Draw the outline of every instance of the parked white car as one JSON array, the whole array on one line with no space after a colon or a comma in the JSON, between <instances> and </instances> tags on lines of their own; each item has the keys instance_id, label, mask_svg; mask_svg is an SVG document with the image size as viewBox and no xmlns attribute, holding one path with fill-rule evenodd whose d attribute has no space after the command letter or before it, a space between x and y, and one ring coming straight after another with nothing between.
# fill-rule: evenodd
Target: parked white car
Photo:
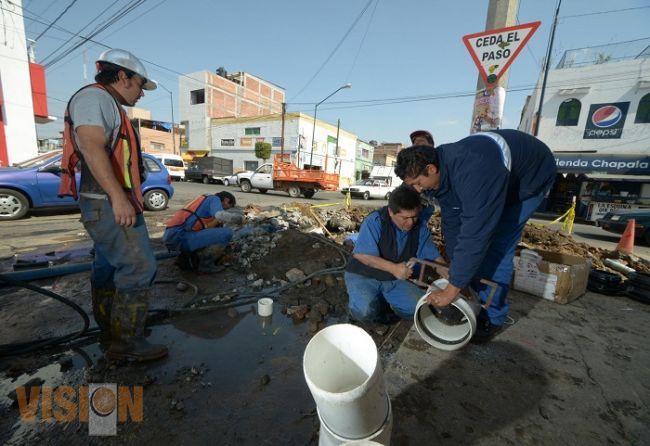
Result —
<instances>
[{"instance_id":1,"label":"parked white car","mask_svg":"<svg viewBox=\"0 0 650 446\"><path fill-rule=\"evenodd\" d=\"M240 183L239 181L240 175L245 174L252 174L252 171L242 171L234 174L223 179L223 184L226 186L235 185L239 185Z\"/></svg>"},{"instance_id":2,"label":"parked white car","mask_svg":"<svg viewBox=\"0 0 650 446\"><path fill-rule=\"evenodd\" d=\"M352 197L360 197L366 200L373 198L378 199L384 199L388 200L392 191L397 187L389 185L387 181L378 179L368 178L370 179L360 180L354 185L348 188L342 188L341 193L345 195L349 192Z\"/></svg>"}]
</instances>

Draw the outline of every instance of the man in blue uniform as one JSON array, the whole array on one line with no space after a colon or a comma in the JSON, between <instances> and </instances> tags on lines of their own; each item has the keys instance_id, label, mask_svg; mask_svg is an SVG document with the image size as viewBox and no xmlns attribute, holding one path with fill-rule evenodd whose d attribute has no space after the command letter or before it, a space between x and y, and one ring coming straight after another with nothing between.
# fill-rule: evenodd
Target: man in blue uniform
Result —
<instances>
[{"instance_id":1,"label":"man in blue uniform","mask_svg":"<svg viewBox=\"0 0 650 446\"><path fill-rule=\"evenodd\" d=\"M413 269L409 262L412 258L427 260L441 260L440 254L433 243L429 229L419 218L421 208L418 193L409 187L403 186L394 190L389 199L388 206L382 208L369 214L362 223L353 253L353 257L346 268L345 281L349 297L349 309L353 319L369 322L387 322L389 306L397 316L407 319L413 317L417 303L424 291L407 280L413 275Z\"/></svg>"},{"instance_id":2,"label":"man in blue uniform","mask_svg":"<svg viewBox=\"0 0 650 446\"><path fill-rule=\"evenodd\" d=\"M424 194L437 199L441 209L445 250L450 264L449 285L445 290L430 294L429 303L438 307L446 307L456 299L461 289L469 285L478 292L482 302L486 301L489 289L472 279L485 278L496 282L499 286L488 309L480 313L476 341L487 340L500 330L505 321L509 307L506 299L512 274L514 253L526 223L551 187L556 173L555 159L549 148L537 138L516 130L497 130L469 136L455 143L441 145L434 149L429 146L413 146L399 152L395 171L405 182Z\"/></svg>"},{"instance_id":3,"label":"man in blue uniform","mask_svg":"<svg viewBox=\"0 0 650 446\"><path fill-rule=\"evenodd\" d=\"M178 259L184 259L191 264L187 267L196 268L203 272L217 272L214 266L214 259L210 256L192 255L202 248L217 245L224 247L229 243L233 235L232 228L222 227L224 222L219 216L222 211L230 209L236 205L236 199L231 193L223 191L212 195L205 194L198 197L189 203L182 209L178 211L167 221L163 241L169 250L176 250L182 252Z\"/></svg>"}]
</instances>

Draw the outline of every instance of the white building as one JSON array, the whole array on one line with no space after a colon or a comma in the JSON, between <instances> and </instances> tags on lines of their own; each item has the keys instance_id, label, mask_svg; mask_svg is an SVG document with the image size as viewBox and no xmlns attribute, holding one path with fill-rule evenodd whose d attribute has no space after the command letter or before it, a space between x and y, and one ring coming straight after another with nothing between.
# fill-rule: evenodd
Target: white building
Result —
<instances>
[{"instance_id":1,"label":"white building","mask_svg":"<svg viewBox=\"0 0 650 446\"><path fill-rule=\"evenodd\" d=\"M578 197L577 216L592 220L596 220L612 209L631 209L650 206L650 47L622 57L620 44L567 51L556 69L549 70L539 126L538 135L554 152L559 173L547 204L547 211L558 213L567 210L574 195ZM519 129L534 134L542 82L541 75L535 93L525 104Z\"/></svg>"},{"instance_id":2,"label":"white building","mask_svg":"<svg viewBox=\"0 0 650 446\"><path fill-rule=\"evenodd\" d=\"M337 141L337 127L320 120L316 121L314 150L311 150L311 140L314 129L314 118L300 113L286 113L284 123L284 153L290 153L293 162L301 168L312 166L323 171L340 174L340 185L347 185L349 181L353 181L355 176L355 156L357 136L342 129L338 129L338 145ZM233 160L234 171L245 170L254 170L265 161L255 157L255 143L260 141L272 144L272 155L279 154L282 148L282 114L276 114L253 118L229 118L213 119L211 125L212 155ZM272 158L266 161L272 162Z\"/></svg>"},{"instance_id":3,"label":"white building","mask_svg":"<svg viewBox=\"0 0 650 446\"><path fill-rule=\"evenodd\" d=\"M35 156L39 153L35 124L49 122L54 119L48 117L44 69L33 61L32 48L28 49L25 37L24 21L22 17L22 0L2 3L3 13L0 17L0 30L2 30L2 38L0 44L0 165L6 166Z\"/></svg>"}]
</instances>

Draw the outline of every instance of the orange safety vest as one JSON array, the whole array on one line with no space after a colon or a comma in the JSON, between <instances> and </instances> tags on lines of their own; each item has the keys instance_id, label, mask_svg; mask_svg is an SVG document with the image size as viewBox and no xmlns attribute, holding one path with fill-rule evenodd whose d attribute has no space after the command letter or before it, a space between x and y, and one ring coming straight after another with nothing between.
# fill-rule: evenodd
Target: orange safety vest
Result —
<instances>
[{"instance_id":1,"label":"orange safety vest","mask_svg":"<svg viewBox=\"0 0 650 446\"><path fill-rule=\"evenodd\" d=\"M110 147L110 159L114 174L122 186L137 213L142 213L144 200L141 189L141 176L140 172L141 158L140 141L126 113L110 90L100 84L92 84L84 87L76 92L71 99L78 93L86 88L99 88L108 92L115 101L120 114L121 121L117 136ZM69 196L77 199L78 195L75 176L75 169L81 158L79 149L73 135L74 125L70 117L69 110L70 102L67 103L64 119L64 132L63 155L61 162L62 171L58 197Z\"/></svg>"},{"instance_id":2,"label":"orange safety vest","mask_svg":"<svg viewBox=\"0 0 650 446\"><path fill-rule=\"evenodd\" d=\"M166 223L166 229L185 225L186 221L192 216L196 217L197 221L192 224L191 231L198 231L206 228L206 226L216 219L213 217L200 217L196 212L199 207L210 194L205 194L200 196L199 196L190 202L182 209L176 212Z\"/></svg>"}]
</instances>

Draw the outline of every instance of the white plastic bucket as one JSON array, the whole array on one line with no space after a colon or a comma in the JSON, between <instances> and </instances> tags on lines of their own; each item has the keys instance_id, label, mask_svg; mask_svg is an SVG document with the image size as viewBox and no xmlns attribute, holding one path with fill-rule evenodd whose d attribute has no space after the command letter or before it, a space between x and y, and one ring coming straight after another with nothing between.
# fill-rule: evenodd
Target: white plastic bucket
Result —
<instances>
[{"instance_id":1,"label":"white plastic bucket","mask_svg":"<svg viewBox=\"0 0 650 446\"><path fill-rule=\"evenodd\" d=\"M319 433L319 446L349 446L353 445L358 446L389 446L392 432L392 409L389 402L389 410L387 418L379 430L365 438L352 440L338 435L331 430L322 419L318 412L319 420L321 425Z\"/></svg>"},{"instance_id":2,"label":"white plastic bucket","mask_svg":"<svg viewBox=\"0 0 650 446\"><path fill-rule=\"evenodd\" d=\"M258 300L258 302L257 311L259 316L266 317L271 316L273 312L273 300L270 298L262 298Z\"/></svg>"},{"instance_id":3,"label":"white plastic bucket","mask_svg":"<svg viewBox=\"0 0 650 446\"><path fill-rule=\"evenodd\" d=\"M376 346L370 335L360 328L349 324L339 324L327 327L316 334L307 345L303 358L303 369L306 381L317 405L319 417L332 433L347 440L363 439L375 433L384 426L390 411L390 402L385 389L383 374Z\"/></svg>"},{"instance_id":4,"label":"white plastic bucket","mask_svg":"<svg viewBox=\"0 0 650 446\"><path fill-rule=\"evenodd\" d=\"M426 342L435 347L442 350L451 351L459 349L466 345L472 337L476 331L477 323L477 317L481 308L479 303L461 296L452 303L464 316L463 322L456 325L449 325L442 321L437 317L434 309L428 304L426 295L424 295L417 304L414 316L414 324L418 333ZM446 280L442 279L434 282L434 288L443 289L449 284Z\"/></svg>"}]
</instances>

